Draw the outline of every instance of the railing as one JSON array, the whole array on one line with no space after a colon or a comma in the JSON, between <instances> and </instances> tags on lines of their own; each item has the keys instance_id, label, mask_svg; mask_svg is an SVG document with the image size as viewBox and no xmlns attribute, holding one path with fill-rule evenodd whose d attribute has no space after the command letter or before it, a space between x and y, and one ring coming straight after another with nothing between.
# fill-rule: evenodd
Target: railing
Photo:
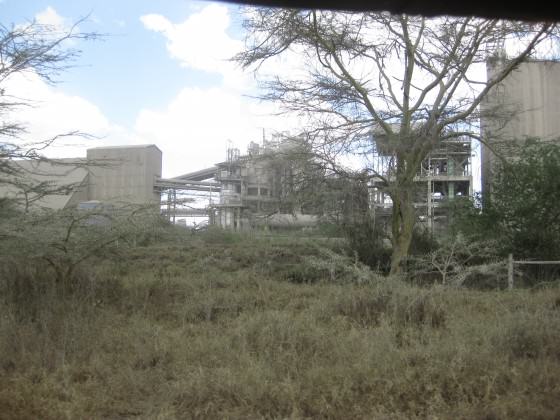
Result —
<instances>
[{"instance_id":1,"label":"railing","mask_svg":"<svg viewBox=\"0 0 560 420\"><path fill-rule=\"evenodd\" d=\"M508 257L507 268L508 266L508 288L513 290L514 284L514 264L523 265L560 265L560 261L539 261L527 260L523 261L519 260L517 261L513 259L513 254L509 254Z\"/></svg>"}]
</instances>

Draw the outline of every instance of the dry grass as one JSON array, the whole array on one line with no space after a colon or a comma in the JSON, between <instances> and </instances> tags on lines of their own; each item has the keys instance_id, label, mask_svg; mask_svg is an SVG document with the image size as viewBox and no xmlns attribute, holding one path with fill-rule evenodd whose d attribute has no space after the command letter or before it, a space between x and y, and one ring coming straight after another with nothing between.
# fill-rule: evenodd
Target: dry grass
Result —
<instances>
[{"instance_id":1,"label":"dry grass","mask_svg":"<svg viewBox=\"0 0 560 420\"><path fill-rule=\"evenodd\" d=\"M525 419L555 419L560 417L560 295L559 289L505 292L412 287L395 279L379 278L336 252L338 244L318 244L305 240L223 237L214 233L207 237L185 237L183 241L131 250L125 261L106 261L81 274L77 290L63 300L49 292L48 282L31 295L8 293L19 278L27 282L39 273L26 270L3 282L0 330L0 419L131 418L154 419L193 418L232 418ZM289 276L296 271L282 270L282 261L308 274L314 272L311 278Z\"/></svg>"}]
</instances>

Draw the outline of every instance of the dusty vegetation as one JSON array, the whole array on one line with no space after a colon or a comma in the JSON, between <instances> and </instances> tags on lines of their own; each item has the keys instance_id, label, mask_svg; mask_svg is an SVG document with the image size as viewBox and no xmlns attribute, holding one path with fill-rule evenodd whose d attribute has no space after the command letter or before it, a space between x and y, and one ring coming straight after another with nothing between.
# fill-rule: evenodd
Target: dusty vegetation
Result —
<instances>
[{"instance_id":1,"label":"dusty vegetation","mask_svg":"<svg viewBox=\"0 0 560 420\"><path fill-rule=\"evenodd\" d=\"M249 237L211 231L204 234L161 235L158 242L119 250L118 258L93 259L73 273L73 287L62 299L48 268L3 264L1 273L0 360L0 419L32 418L369 418L392 419L430 418L499 419L524 418L554 419L560 417L560 292L557 288L512 291L477 291L438 286L418 288L394 278L379 277L343 253L340 241L282 237Z\"/></svg>"}]
</instances>

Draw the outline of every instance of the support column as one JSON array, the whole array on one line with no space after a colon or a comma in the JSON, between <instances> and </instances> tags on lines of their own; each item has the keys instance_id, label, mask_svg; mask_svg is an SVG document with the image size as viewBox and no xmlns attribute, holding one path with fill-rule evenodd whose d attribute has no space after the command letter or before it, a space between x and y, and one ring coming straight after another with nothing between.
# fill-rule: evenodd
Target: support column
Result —
<instances>
[{"instance_id":1,"label":"support column","mask_svg":"<svg viewBox=\"0 0 560 420\"><path fill-rule=\"evenodd\" d=\"M455 183L453 182L449 182L448 185L448 197L449 199L453 199L455 195Z\"/></svg>"},{"instance_id":2,"label":"support column","mask_svg":"<svg viewBox=\"0 0 560 420\"><path fill-rule=\"evenodd\" d=\"M177 202L176 195L176 189L173 189L173 197L172 195L173 201L173 217L172 215L173 224L175 224L176 220L176 206Z\"/></svg>"},{"instance_id":3,"label":"support column","mask_svg":"<svg viewBox=\"0 0 560 420\"><path fill-rule=\"evenodd\" d=\"M237 230L241 230L241 208L237 208L236 211L236 222Z\"/></svg>"},{"instance_id":4,"label":"support column","mask_svg":"<svg viewBox=\"0 0 560 420\"><path fill-rule=\"evenodd\" d=\"M432 192L432 182L430 178L431 177L428 177L427 188L427 226L431 233L433 226L433 213Z\"/></svg>"},{"instance_id":5,"label":"support column","mask_svg":"<svg viewBox=\"0 0 560 420\"><path fill-rule=\"evenodd\" d=\"M169 188L167 191L167 218L170 223L171 220L171 191Z\"/></svg>"},{"instance_id":6,"label":"support column","mask_svg":"<svg viewBox=\"0 0 560 420\"><path fill-rule=\"evenodd\" d=\"M452 159L454 158L448 158L447 163L447 173L450 177L451 176L455 175L455 161Z\"/></svg>"}]
</instances>

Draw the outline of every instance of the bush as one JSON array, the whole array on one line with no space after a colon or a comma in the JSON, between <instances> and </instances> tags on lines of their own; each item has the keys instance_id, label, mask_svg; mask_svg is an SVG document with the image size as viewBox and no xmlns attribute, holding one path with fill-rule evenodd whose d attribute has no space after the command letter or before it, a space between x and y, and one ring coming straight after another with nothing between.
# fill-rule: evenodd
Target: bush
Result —
<instances>
[{"instance_id":1,"label":"bush","mask_svg":"<svg viewBox=\"0 0 560 420\"><path fill-rule=\"evenodd\" d=\"M121 253L127 267L123 271L111 260L86 261L71 293L61 299L44 289L30 289L37 301L35 316L17 317L15 304L0 304L0 413L0 418L181 418L186 416L212 418L374 418L401 419L448 418L558 418L560 299L557 290L476 291L446 287L419 288L395 278L375 275L352 259L337 253L324 242L287 238L241 238L233 244L208 243L197 235L184 243L163 243L147 248L128 248ZM322 273L315 284L285 282L286 264ZM33 276L44 278L28 265L22 279L33 288ZM355 267L367 275L367 281L352 280ZM0 293L5 303L5 288Z\"/></svg>"},{"instance_id":2,"label":"bush","mask_svg":"<svg viewBox=\"0 0 560 420\"><path fill-rule=\"evenodd\" d=\"M493 343L497 350L515 359L537 359L546 357L550 357L560 361L560 318L549 312L543 312L529 313L522 311L522 312L509 315L503 321L503 327L492 339ZM543 323L546 318L547 322Z\"/></svg>"},{"instance_id":3,"label":"bush","mask_svg":"<svg viewBox=\"0 0 560 420\"><path fill-rule=\"evenodd\" d=\"M351 223L347 223L343 225L344 232L348 242L349 251L351 255L355 255L362 263L379 272L388 273L390 269L391 259L391 249L384 245L384 241L385 237L382 226L374 223L373 219L369 217L360 221L355 221Z\"/></svg>"},{"instance_id":4,"label":"bush","mask_svg":"<svg viewBox=\"0 0 560 420\"><path fill-rule=\"evenodd\" d=\"M409 255L424 255L437 250L440 246L433 234L427 229L420 227L414 227L413 234L409 251Z\"/></svg>"},{"instance_id":5,"label":"bush","mask_svg":"<svg viewBox=\"0 0 560 420\"><path fill-rule=\"evenodd\" d=\"M508 287L507 272L507 267L504 261L500 262L472 266L465 269L465 271L461 273L461 280L459 285L471 289L486 290L505 289Z\"/></svg>"},{"instance_id":6,"label":"bush","mask_svg":"<svg viewBox=\"0 0 560 420\"><path fill-rule=\"evenodd\" d=\"M198 234L197 234L205 243L212 244L233 244L238 243L242 241L244 237L243 233L233 231L229 230L223 229L217 226L210 226L207 230Z\"/></svg>"},{"instance_id":7,"label":"bush","mask_svg":"<svg viewBox=\"0 0 560 420\"><path fill-rule=\"evenodd\" d=\"M454 200L451 209L451 228L453 233L460 232L466 235L469 240L476 241L495 239L495 253L505 258L509 252L520 259L554 260L560 253L560 225L558 221L558 209L560 205L560 146L554 142L547 142L530 139L524 145L515 147L514 155L524 157L520 159L511 159L507 162L501 162L495 171L490 195L484 197L476 196L474 201L466 200ZM530 274L531 268L525 271ZM554 275L554 270L548 273Z\"/></svg>"},{"instance_id":8,"label":"bush","mask_svg":"<svg viewBox=\"0 0 560 420\"><path fill-rule=\"evenodd\" d=\"M124 293L121 279L113 275L98 276L92 266L85 265L74 271L72 281L66 285L58 283L55 274L46 263L39 260L26 261L22 259L16 262L5 264L0 267L0 294L6 306L19 321L27 320L34 321L39 319L42 311L50 307L56 307L59 302L64 305L68 302L77 302L82 305L91 307L101 304L114 304L121 301Z\"/></svg>"},{"instance_id":9,"label":"bush","mask_svg":"<svg viewBox=\"0 0 560 420\"><path fill-rule=\"evenodd\" d=\"M330 304L328 313L345 317L359 326L369 328L379 326L383 319L398 328L419 328L428 327L437 329L445 327L447 314L438 291L434 289L428 291L412 288L396 279L379 279L363 286L347 290L335 296Z\"/></svg>"},{"instance_id":10,"label":"bush","mask_svg":"<svg viewBox=\"0 0 560 420\"><path fill-rule=\"evenodd\" d=\"M369 289L359 291L361 293L349 293L338 296L332 307L335 314L345 317L361 327L376 327L380 324L382 317L389 315L392 297L391 293L372 293Z\"/></svg>"},{"instance_id":11,"label":"bush","mask_svg":"<svg viewBox=\"0 0 560 420\"><path fill-rule=\"evenodd\" d=\"M17 320L32 319L37 319L40 301L52 299L57 294L54 275L49 269L46 263L27 263L22 259L17 261L6 262L0 266L0 295L6 308L10 308L15 316Z\"/></svg>"}]
</instances>

